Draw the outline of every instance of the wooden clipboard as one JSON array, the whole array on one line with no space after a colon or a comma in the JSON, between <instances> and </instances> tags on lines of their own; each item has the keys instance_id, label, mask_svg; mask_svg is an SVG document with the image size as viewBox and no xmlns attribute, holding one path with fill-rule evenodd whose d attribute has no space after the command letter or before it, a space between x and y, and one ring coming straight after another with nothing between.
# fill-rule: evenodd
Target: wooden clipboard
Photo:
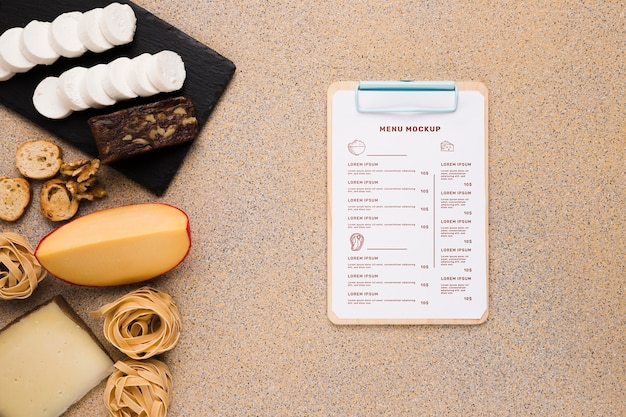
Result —
<instances>
[{"instance_id":1,"label":"wooden clipboard","mask_svg":"<svg viewBox=\"0 0 626 417\"><path fill-rule=\"evenodd\" d=\"M342 81L329 86L327 98L328 171L327 313L331 322L342 325L427 324L470 325L483 323L489 316L488 210L488 89L480 82Z\"/></svg>"}]
</instances>

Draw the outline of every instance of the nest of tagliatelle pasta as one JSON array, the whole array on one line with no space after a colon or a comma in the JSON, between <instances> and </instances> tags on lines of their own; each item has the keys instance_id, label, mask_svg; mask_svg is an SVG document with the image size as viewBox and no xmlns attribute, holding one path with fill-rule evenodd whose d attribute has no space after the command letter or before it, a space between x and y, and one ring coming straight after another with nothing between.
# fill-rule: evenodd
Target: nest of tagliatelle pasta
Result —
<instances>
[{"instance_id":1,"label":"nest of tagliatelle pasta","mask_svg":"<svg viewBox=\"0 0 626 417\"><path fill-rule=\"evenodd\" d=\"M137 416L164 417L171 402L172 377L167 364L153 357L172 349L178 342L182 325L181 314L170 296L162 291L149 287L143 287L101 307L92 315L104 317L103 331L106 339L117 348L132 359L118 361L115 365L116 371L108 378L103 399L112 417L132 417Z\"/></svg>"},{"instance_id":2,"label":"nest of tagliatelle pasta","mask_svg":"<svg viewBox=\"0 0 626 417\"><path fill-rule=\"evenodd\" d=\"M47 272L40 264L34 255L34 249L26 239L19 234L8 232L0 233L0 299L10 300L11 299L24 299L30 297L41 281L47 276Z\"/></svg>"}]
</instances>

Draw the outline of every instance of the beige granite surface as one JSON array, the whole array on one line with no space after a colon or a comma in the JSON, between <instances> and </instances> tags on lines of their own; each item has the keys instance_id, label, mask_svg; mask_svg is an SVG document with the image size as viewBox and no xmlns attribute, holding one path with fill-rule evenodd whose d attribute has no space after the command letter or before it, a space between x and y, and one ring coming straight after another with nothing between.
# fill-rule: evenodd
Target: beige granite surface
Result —
<instances>
[{"instance_id":1,"label":"beige granite surface","mask_svg":"<svg viewBox=\"0 0 626 417\"><path fill-rule=\"evenodd\" d=\"M110 196L82 207L81 214L122 204L161 200L186 210L191 220L194 246L184 264L150 284L172 294L184 316L184 330L177 348L161 357L172 369L175 393L169 416L626 416L626 307L624 282L626 273L626 159L626 3L615 1L520 2L516 1L264 1L136 0L138 4L232 60L238 66L234 78L165 195L156 197L107 167L101 174ZM335 326L326 316L326 90L333 81L363 79L441 79L481 81L490 92L490 317L480 326ZM62 293L102 340L101 321L88 313L136 286L105 289L75 288L49 277L29 300L0 303L0 327L53 294ZM0 174L17 175L13 155L20 141L45 137L62 145L68 159L83 155L5 108L0 108ZM35 204L17 224L0 223L1 230L21 232L34 244L56 225L43 220ZM66 412L66 416L105 416L101 385Z\"/></svg>"}]
</instances>

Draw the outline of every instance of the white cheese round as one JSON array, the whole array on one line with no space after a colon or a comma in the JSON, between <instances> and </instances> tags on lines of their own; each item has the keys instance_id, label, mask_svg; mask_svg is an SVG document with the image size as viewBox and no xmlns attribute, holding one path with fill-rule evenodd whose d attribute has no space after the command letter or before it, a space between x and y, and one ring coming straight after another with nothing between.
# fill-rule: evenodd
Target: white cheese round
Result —
<instances>
[{"instance_id":1,"label":"white cheese round","mask_svg":"<svg viewBox=\"0 0 626 417\"><path fill-rule=\"evenodd\" d=\"M51 23L37 20L33 20L25 26L20 39L20 47L22 52L27 59L34 63L44 65L49 65L55 62L61 56L51 47L50 36L50 29Z\"/></svg>"},{"instance_id":2,"label":"white cheese round","mask_svg":"<svg viewBox=\"0 0 626 417\"><path fill-rule=\"evenodd\" d=\"M100 18L103 12L103 8L95 8L83 13L77 25L77 35L79 39L86 47L89 50L96 53L100 53L113 48L114 45L106 39L100 28Z\"/></svg>"},{"instance_id":3,"label":"white cheese round","mask_svg":"<svg viewBox=\"0 0 626 417\"><path fill-rule=\"evenodd\" d=\"M130 57L120 57L107 64L107 73L102 81L104 90L109 96L115 100L125 100L135 98L138 96L130 86L127 80L127 75L131 70L132 65Z\"/></svg>"},{"instance_id":4,"label":"white cheese round","mask_svg":"<svg viewBox=\"0 0 626 417\"><path fill-rule=\"evenodd\" d=\"M33 103L36 110L45 117L52 119L62 119L68 116L72 113L72 110L61 101L57 93L58 79L59 78L50 76L44 79L39 83L35 89L33 96Z\"/></svg>"},{"instance_id":5,"label":"white cheese round","mask_svg":"<svg viewBox=\"0 0 626 417\"><path fill-rule=\"evenodd\" d=\"M132 7L127 4L121 4L116 2L110 4L104 8L99 20L100 28L105 38L113 45L121 45L129 43L133 40L136 28L136 17Z\"/></svg>"},{"instance_id":6,"label":"white cheese round","mask_svg":"<svg viewBox=\"0 0 626 417\"><path fill-rule=\"evenodd\" d=\"M151 59L151 55L147 53L144 53L132 59L130 68L126 75L126 77L128 84L136 93L138 95L142 97L148 97L159 93L159 89L151 82L148 76L146 66Z\"/></svg>"},{"instance_id":7,"label":"white cheese round","mask_svg":"<svg viewBox=\"0 0 626 417\"><path fill-rule=\"evenodd\" d=\"M146 72L150 81L161 92L172 92L181 89L184 83L186 76L186 72L183 60L176 52L165 50L153 55L146 63Z\"/></svg>"},{"instance_id":8,"label":"white cheese round","mask_svg":"<svg viewBox=\"0 0 626 417\"><path fill-rule=\"evenodd\" d=\"M56 17L51 23L50 30L51 34L50 38L52 48L61 56L69 58L73 58L83 55L87 50L86 46L82 43L78 37L78 25L83 13L75 11L76 12L66 12Z\"/></svg>"},{"instance_id":9,"label":"white cheese round","mask_svg":"<svg viewBox=\"0 0 626 417\"><path fill-rule=\"evenodd\" d=\"M87 68L78 66L70 69L60 75L57 88L57 94L60 100L64 105L72 110L77 111L85 110L89 108L89 106L82 98L80 94L80 87L88 70Z\"/></svg>"},{"instance_id":10,"label":"white cheese round","mask_svg":"<svg viewBox=\"0 0 626 417\"><path fill-rule=\"evenodd\" d=\"M16 74L15 73L5 68L0 64L0 81L4 81L8 80L14 76Z\"/></svg>"},{"instance_id":11,"label":"white cheese round","mask_svg":"<svg viewBox=\"0 0 626 417\"><path fill-rule=\"evenodd\" d=\"M113 105L117 102L106 93L103 87L103 80L107 75L108 70L106 64L98 64L88 69L79 88L80 95L83 101L91 108L100 108Z\"/></svg>"},{"instance_id":12,"label":"white cheese round","mask_svg":"<svg viewBox=\"0 0 626 417\"><path fill-rule=\"evenodd\" d=\"M20 46L20 39L24 29L20 27L16 27L6 30L0 37L0 65L10 72L19 73L25 72L33 68L36 64L27 59L22 52Z\"/></svg>"}]
</instances>

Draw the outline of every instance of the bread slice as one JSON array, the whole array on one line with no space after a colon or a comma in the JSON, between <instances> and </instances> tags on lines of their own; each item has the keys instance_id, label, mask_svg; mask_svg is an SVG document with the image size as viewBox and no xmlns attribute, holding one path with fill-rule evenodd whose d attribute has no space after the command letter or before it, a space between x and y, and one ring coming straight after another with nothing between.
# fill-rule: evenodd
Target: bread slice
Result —
<instances>
[{"instance_id":1,"label":"bread slice","mask_svg":"<svg viewBox=\"0 0 626 417\"><path fill-rule=\"evenodd\" d=\"M53 143L45 140L34 140L23 144L16 150L16 164L18 169L23 176L31 179L42 180L52 178L58 173L62 163L62 152L60 147Z\"/></svg>"},{"instance_id":2,"label":"bread slice","mask_svg":"<svg viewBox=\"0 0 626 417\"><path fill-rule=\"evenodd\" d=\"M79 207L79 199L68 189L65 181L58 179L51 179L44 183L40 191L40 205L43 215L51 221L62 221L67 220L74 216L77 212Z\"/></svg>"},{"instance_id":3,"label":"bread slice","mask_svg":"<svg viewBox=\"0 0 626 417\"><path fill-rule=\"evenodd\" d=\"M31 187L27 180L20 178L11 178L4 176L0 178L0 219L11 222L16 221L24 214L26 208L29 204L31 199Z\"/></svg>"}]
</instances>

